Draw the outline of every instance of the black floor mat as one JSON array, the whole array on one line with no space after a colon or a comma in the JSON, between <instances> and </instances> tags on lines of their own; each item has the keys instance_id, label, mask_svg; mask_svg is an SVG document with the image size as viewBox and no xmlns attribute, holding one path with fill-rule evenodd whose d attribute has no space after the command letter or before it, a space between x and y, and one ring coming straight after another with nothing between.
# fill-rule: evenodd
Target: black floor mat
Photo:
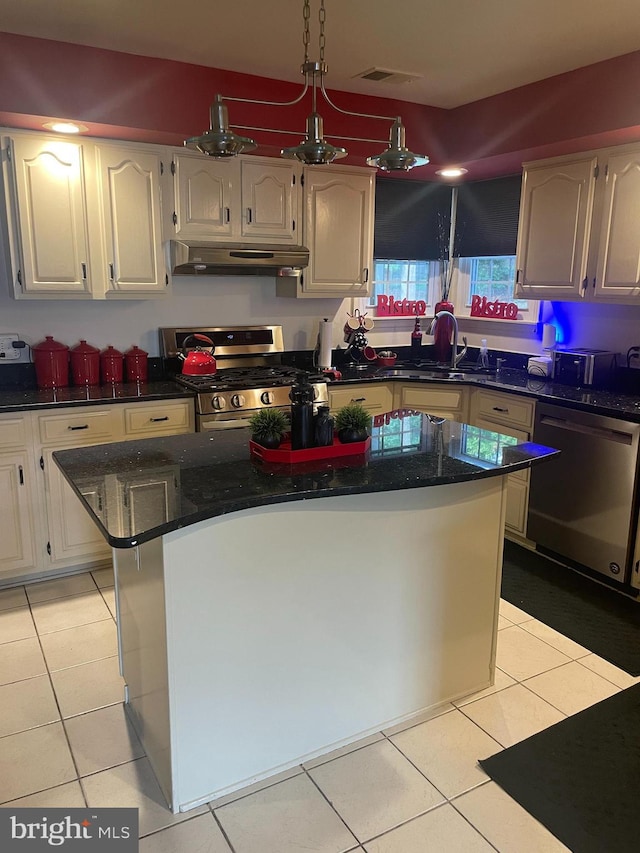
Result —
<instances>
[{"instance_id":1,"label":"black floor mat","mask_svg":"<svg viewBox=\"0 0 640 853\"><path fill-rule=\"evenodd\" d=\"M599 656L634 676L640 675L640 602L630 599L570 569L563 567L539 554L505 540L502 586L502 597Z\"/></svg>"},{"instance_id":2,"label":"black floor mat","mask_svg":"<svg viewBox=\"0 0 640 853\"><path fill-rule=\"evenodd\" d=\"M638 828L638 792L640 785L640 684L631 687L479 763L490 777L527 811L542 823L574 853L636 853L640 848Z\"/></svg>"}]
</instances>

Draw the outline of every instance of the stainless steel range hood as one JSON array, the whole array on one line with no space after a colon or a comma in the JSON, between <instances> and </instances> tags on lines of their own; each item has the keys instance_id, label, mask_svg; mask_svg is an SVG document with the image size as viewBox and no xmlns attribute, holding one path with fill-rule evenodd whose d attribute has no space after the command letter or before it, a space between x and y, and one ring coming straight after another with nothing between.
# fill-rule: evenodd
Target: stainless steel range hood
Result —
<instances>
[{"instance_id":1,"label":"stainless steel range hood","mask_svg":"<svg viewBox=\"0 0 640 853\"><path fill-rule=\"evenodd\" d=\"M309 264L309 250L302 246L289 246L266 244L253 244L229 243L225 244L207 243L203 241L171 241L170 248L171 269L174 275L213 275L217 274L236 275L257 275L296 276Z\"/></svg>"}]
</instances>

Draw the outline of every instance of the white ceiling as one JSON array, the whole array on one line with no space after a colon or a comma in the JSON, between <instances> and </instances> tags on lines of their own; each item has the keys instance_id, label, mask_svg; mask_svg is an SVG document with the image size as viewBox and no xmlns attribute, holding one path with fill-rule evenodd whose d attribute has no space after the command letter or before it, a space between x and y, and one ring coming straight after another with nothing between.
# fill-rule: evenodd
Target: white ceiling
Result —
<instances>
[{"instance_id":1,"label":"white ceiling","mask_svg":"<svg viewBox=\"0 0 640 853\"><path fill-rule=\"evenodd\" d=\"M640 48L640 0L509 0L326 0L325 57L329 67L327 87L450 108ZM0 28L4 31L250 73L278 79L298 81L303 54L302 0L114 0L0 0ZM355 75L374 67L421 75L418 81L397 85L354 80ZM318 0L311 0L311 59L318 59Z\"/></svg>"}]
</instances>

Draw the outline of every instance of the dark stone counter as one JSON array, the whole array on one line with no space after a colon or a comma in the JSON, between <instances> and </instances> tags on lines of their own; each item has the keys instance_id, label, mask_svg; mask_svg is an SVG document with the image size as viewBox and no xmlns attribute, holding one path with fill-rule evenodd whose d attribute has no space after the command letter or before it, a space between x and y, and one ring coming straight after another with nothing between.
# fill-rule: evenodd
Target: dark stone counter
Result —
<instances>
[{"instance_id":1,"label":"dark stone counter","mask_svg":"<svg viewBox=\"0 0 640 853\"><path fill-rule=\"evenodd\" d=\"M367 454L293 464L265 463L250 454L247 428L115 443L54 452L53 457L112 547L128 548L205 519L246 509L286 502L332 496L408 489L461 482L510 473L556 454L555 450L531 443L518 444L516 438L451 421L433 422L428 415L404 412L392 415L387 423L372 427L371 447ZM82 493L103 495L99 512Z\"/></svg>"},{"instance_id":2,"label":"dark stone counter","mask_svg":"<svg viewBox=\"0 0 640 853\"><path fill-rule=\"evenodd\" d=\"M75 387L47 390L8 388L0 389L0 414L20 411L82 406L89 404L96 405L158 400L185 397L195 397L194 393L183 386L171 380L162 380L143 383L127 383L105 386Z\"/></svg>"},{"instance_id":3,"label":"dark stone counter","mask_svg":"<svg viewBox=\"0 0 640 853\"><path fill-rule=\"evenodd\" d=\"M363 382L440 382L464 384L499 391L517 393L559 405L640 423L640 395L605 389L571 386L535 377L520 369L504 369L499 373L467 373L464 378L447 378L446 373L436 378L427 376L419 369L398 363L394 369L372 367L349 369L341 368L342 380L330 382L330 387ZM393 370L399 368L409 370L413 375L400 376L394 375Z\"/></svg>"}]
</instances>

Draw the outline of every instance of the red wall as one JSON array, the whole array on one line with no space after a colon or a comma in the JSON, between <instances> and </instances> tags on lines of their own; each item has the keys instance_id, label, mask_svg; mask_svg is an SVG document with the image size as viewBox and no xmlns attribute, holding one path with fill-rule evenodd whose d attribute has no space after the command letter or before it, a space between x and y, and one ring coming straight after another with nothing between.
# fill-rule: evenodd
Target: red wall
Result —
<instances>
[{"instance_id":1,"label":"red wall","mask_svg":"<svg viewBox=\"0 0 640 853\"><path fill-rule=\"evenodd\" d=\"M214 93L271 100L291 100L301 89L296 84L200 66L9 34L0 32L0 125L41 129L48 118L71 118L88 125L91 135L180 145L185 137L201 133L208 125L208 109ZM438 166L451 162L463 162L470 167L469 179L517 172L523 160L640 139L640 99L630 83L640 79L640 50L451 110L332 91L334 98L342 108L391 116L401 114L407 130L407 146L431 157L432 166L409 173L409 178L430 179ZM258 153L275 154L282 145L293 144L302 138L308 105L307 98L299 105L283 108L228 103L232 124L261 125L295 132L287 137L248 131L261 145ZM346 163L363 164L365 155L383 150L390 125L386 122L342 116L321 102L326 136L351 151ZM358 136L381 140L380 144L349 142L331 138L338 131L346 136Z\"/></svg>"}]
</instances>

